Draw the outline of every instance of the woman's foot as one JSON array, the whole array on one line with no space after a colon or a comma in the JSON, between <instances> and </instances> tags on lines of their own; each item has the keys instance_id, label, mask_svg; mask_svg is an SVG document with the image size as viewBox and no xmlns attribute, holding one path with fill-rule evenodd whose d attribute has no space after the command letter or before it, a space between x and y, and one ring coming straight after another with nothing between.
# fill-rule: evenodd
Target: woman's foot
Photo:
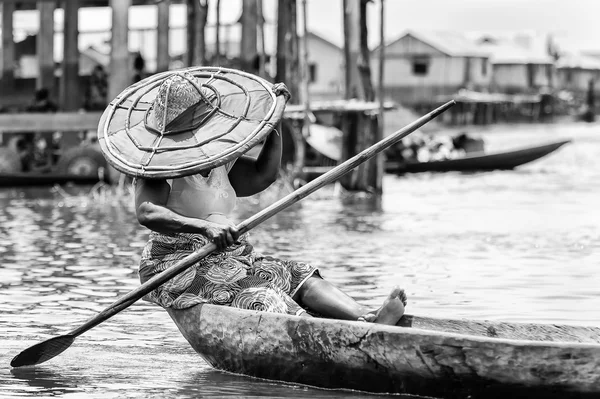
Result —
<instances>
[{"instance_id":1,"label":"woman's foot","mask_svg":"<svg viewBox=\"0 0 600 399\"><path fill-rule=\"evenodd\" d=\"M404 290L396 286L392 290L388 297L385 300L382 306L377 311L368 313L358 318L359 321L363 321L389 325L395 325L400 319L404 313L407 298Z\"/></svg>"}]
</instances>

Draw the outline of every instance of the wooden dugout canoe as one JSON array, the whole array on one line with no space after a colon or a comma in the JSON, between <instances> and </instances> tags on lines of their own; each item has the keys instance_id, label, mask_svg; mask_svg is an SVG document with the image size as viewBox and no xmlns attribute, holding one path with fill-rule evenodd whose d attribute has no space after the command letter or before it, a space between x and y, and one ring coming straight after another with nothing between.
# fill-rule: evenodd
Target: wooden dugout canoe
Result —
<instances>
[{"instance_id":1,"label":"wooden dugout canoe","mask_svg":"<svg viewBox=\"0 0 600 399\"><path fill-rule=\"evenodd\" d=\"M600 398L600 328L557 325L527 324L441 319L405 316L397 326L273 314L212 305L200 305L184 310L169 310L169 314L192 347L212 366L221 370L262 378L329 388L342 388L373 392L404 393L450 398L480 397L484 398L505 397Z\"/></svg>"},{"instance_id":2,"label":"wooden dugout canoe","mask_svg":"<svg viewBox=\"0 0 600 399\"><path fill-rule=\"evenodd\" d=\"M513 150L493 153L475 153L460 158L436 161L399 163L391 160L386 163L386 172L402 174L405 173L458 171L467 172L497 170L509 170L521 165L534 161L547 155L555 151L564 145L570 142L570 139L542 145Z\"/></svg>"}]
</instances>

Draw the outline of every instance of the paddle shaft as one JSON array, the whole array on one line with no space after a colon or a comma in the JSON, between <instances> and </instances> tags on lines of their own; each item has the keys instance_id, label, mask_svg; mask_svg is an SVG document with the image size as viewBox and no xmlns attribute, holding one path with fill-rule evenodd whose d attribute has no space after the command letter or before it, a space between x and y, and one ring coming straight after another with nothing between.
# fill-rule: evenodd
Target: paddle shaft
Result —
<instances>
[{"instance_id":1,"label":"paddle shaft","mask_svg":"<svg viewBox=\"0 0 600 399\"><path fill-rule=\"evenodd\" d=\"M450 101L441 106L368 148L286 196L253 216L240 223L236 227L240 234L244 234L266 220L324 186L333 182L356 167L413 132L453 106L456 102ZM103 311L90 319L81 326L70 332L69 335L78 336L125 309L150 292L175 276L181 273L218 248L215 243L209 243L181 260L176 264L168 269L154 276L140 286L120 298Z\"/></svg>"}]
</instances>

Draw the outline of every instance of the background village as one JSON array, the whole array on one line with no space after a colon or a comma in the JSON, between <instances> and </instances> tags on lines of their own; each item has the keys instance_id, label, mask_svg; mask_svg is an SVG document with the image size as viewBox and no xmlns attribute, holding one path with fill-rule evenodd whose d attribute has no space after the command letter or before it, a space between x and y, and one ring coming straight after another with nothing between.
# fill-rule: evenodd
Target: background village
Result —
<instances>
[{"instance_id":1,"label":"background village","mask_svg":"<svg viewBox=\"0 0 600 399\"><path fill-rule=\"evenodd\" d=\"M0 173L17 173L18 181L25 182L18 173L32 171L47 174L31 182L48 180L48 174L77 175L85 181L98 179L98 170L105 166L101 158L79 144L94 139L99 112L126 86L157 72L194 65L210 65L243 69L273 81L284 81L295 95L287 113L290 146L284 156L301 178L338 162L361 148L341 149L350 142L347 124L372 127L367 143L398 128L410 116L424 113L449 100L456 100L458 105L437 120L444 126L522 122L549 122L566 118L592 122L600 104L594 100L600 91L600 50L582 52L560 45L550 33L508 32L493 34L478 32L409 30L396 37L384 37L375 26L362 25L360 14L381 12L374 3L364 2L346 17L343 43L307 29L301 13L307 2L281 1L275 15L266 19L262 1L252 0L239 3L223 1L115 1L81 0L64 2L12 0L2 2L2 44L0 98ZM366 116L386 110L379 136L377 122L344 122L350 112ZM339 130L313 129L313 143L306 144L306 125L309 119ZM236 3L239 18L222 22L218 13ZM367 169L362 187L379 187L381 177ZM367 44L358 33L365 31L371 37L379 36L379 44ZM49 155L36 155L36 141ZM362 100L361 106L347 104L347 100ZM107 23L89 24L93 18ZM59 112L51 117L38 114ZM284 18L289 24L276 23ZM36 113L36 118L22 113Z\"/></svg>"}]
</instances>

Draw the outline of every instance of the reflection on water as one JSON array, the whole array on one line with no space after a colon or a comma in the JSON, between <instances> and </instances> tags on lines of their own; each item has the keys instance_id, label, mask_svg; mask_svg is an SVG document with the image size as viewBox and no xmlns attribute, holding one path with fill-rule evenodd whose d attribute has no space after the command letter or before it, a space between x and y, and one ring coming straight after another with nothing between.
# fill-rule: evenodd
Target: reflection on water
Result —
<instances>
[{"instance_id":1,"label":"reflection on water","mask_svg":"<svg viewBox=\"0 0 600 399\"><path fill-rule=\"evenodd\" d=\"M574 142L549 157L516 170L473 174L424 174L384 178L384 197L378 202L333 195L335 188L328 187L270 219L251 233L258 250L313 263L321 269L323 275L366 304L376 307L393 284L401 283L410 294L409 311L414 314L592 325L600 326L600 261L600 212L598 208L600 172L600 125L550 125L546 126L496 127L485 133L488 148L494 150L571 137ZM142 301L83 335L63 354L40 367L9 370L10 358L26 347L76 327L138 284L137 263L148 232L137 225L130 202L105 195L42 189L0 189L0 325L0 397L41 396L88 398L97 397L162 397L233 396L334 397L341 393L257 380L213 370L195 354L163 311ZM274 195L240 202L239 218L245 218L278 197ZM345 391L344 396L359 394Z\"/></svg>"}]
</instances>

